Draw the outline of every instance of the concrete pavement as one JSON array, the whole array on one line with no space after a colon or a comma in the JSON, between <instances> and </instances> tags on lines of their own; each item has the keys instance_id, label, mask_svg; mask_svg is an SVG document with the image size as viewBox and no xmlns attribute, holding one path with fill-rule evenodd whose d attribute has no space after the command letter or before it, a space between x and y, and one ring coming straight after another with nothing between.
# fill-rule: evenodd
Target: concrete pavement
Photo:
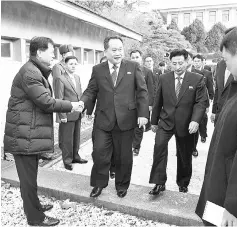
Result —
<instances>
[{"instance_id":1,"label":"concrete pavement","mask_svg":"<svg viewBox=\"0 0 237 227\"><path fill-rule=\"evenodd\" d=\"M125 213L157 221L180 226L199 226L203 224L194 212L202 184L203 177L208 149L213 129L213 125L209 122L208 129L208 138L206 143L204 144L199 141L198 147L199 155L197 158L193 158L193 174L188 194L178 193L178 188L175 182L176 174L176 147L174 138L172 138L169 144L169 153L167 171L168 178L166 191L160 195L155 197L148 195L149 191L153 185L149 185L149 176L151 168L154 142L154 138L155 134L150 131L145 133L139 156L134 156L134 163L132 177L132 183L129 189L126 197L122 199L117 197L114 185L114 180L110 181L108 186L103 192L99 198L95 199L90 198L89 194L91 190L89 177L92 165L91 153L92 149L92 145L90 141L84 144L80 150L80 155L90 161L86 164L74 164L74 171L68 171L63 168L62 160L58 159L58 163L49 168L39 168L39 175L38 179L39 193L48 196L56 197L58 199L69 199L72 201L92 203L97 206L102 206L110 210L116 210ZM10 183L19 187L19 182L14 162L7 162L2 160L2 180Z\"/></svg>"},{"instance_id":2,"label":"concrete pavement","mask_svg":"<svg viewBox=\"0 0 237 227\"><path fill-rule=\"evenodd\" d=\"M145 186L150 187L154 186L149 184L149 179L153 158L153 153L155 133L151 131L145 133L142 143L139 156L134 156L132 178L131 183ZM206 143L201 143L200 138L199 140L197 148L199 152L199 156L196 158L193 157L193 172L191 182L189 186L189 193L199 195L201 190L208 150L210 142L214 127L210 120L208 122L208 135ZM176 145L174 135L170 140L168 149L169 151L168 161L167 168L167 175L168 179L166 185L167 189L173 191L178 191L178 187L176 184L176 170L177 166L176 151ZM92 143L90 142L81 147L79 154L84 158L88 160L88 163L84 165L76 164L73 165L73 173L82 174L80 175L90 176L91 170L93 164L91 155L92 149ZM58 163L51 167L52 169L61 171L65 171L62 160L58 158Z\"/></svg>"}]
</instances>

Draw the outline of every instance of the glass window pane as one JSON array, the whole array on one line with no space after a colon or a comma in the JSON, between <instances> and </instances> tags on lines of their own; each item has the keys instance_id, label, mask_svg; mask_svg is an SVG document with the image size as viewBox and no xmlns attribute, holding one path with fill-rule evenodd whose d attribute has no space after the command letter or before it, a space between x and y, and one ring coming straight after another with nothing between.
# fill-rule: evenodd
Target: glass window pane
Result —
<instances>
[{"instance_id":1,"label":"glass window pane","mask_svg":"<svg viewBox=\"0 0 237 227\"><path fill-rule=\"evenodd\" d=\"M11 57L10 43L1 43L1 57Z\"/></svg>"},{"instance_id":2,"label":"glass window pane","mask_svg":"<svg viewBox=\"0 0 237 227\"><path fill-rule=\"evenodd\" d=\"M175 24L178 24L178 14L172 14L171 16L171 20L173 20L177 23Z\"/></svg>"},{"instance_id":3,"label":"glass window pane","mask_svg":"<svg viewBox=\"0 0 237 227\"><path fill-rule=\"evenodd\" d=\"M190 13L185 13L184 16L184 25L186 26L190 24Z\"/></svg>"},{"instance_id":4,"label":"glass window pane","mask_svg":"<svg viewBox=\"0 0 237 227\"><path fill-rule=\"evenodd\" d=\"M201 21L203 21L203 12L197 12L196 14L196 18L200 20Z\"/></svg>"},{"instance_id":5,"label":"glass window pane","mask_svg":"<svg viewBox=\"0 0 237 227\"><path fill-rule=\"evenodd\" d=\"M210 11L209 14L209 21L213 23L217 22L216 21L216 11Z\"/></svg>"},{"instance_id":6,"label":"glass window pane","mask_svg":"<svg viewBox=\"0 0 237 227\"><path fill-rule=\"evenodd\" d=\"M222 21L224 22L228 22L229 20L229 10L224 10L222 13Z\"/></svg>"}]
</instances>

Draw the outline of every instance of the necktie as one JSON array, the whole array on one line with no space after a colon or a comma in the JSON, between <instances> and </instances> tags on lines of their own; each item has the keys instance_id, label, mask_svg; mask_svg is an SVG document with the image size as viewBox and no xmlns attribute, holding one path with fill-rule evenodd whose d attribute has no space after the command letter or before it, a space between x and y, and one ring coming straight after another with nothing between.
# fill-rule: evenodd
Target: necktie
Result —
<instances>
[{"instance_id":1,"label":"necktie","mask_svg":"<svg viewBox=\"0 0 237 227\"><path fill-rule=\"evenodd\" d=\"M178 82L175 89L176 96L178 99L179 95L179 94L181 87L182 83L181 85L181 79L183 79L179 76L178 76L175 78L179 81Z\"/></svg>"},{"instance_id":2,"label":"necktie","mask_svg":"<svg viewBox=\"0 0 237 227\"><path fill-rule=\"evenodd\" d=\"M111 75L114 87L116 85L117 75L118 77L117 72L118 71L116 71L118 67L115 65L114 64L112 68L114 69L114 70Z\"/></svg>"}]
</instances>

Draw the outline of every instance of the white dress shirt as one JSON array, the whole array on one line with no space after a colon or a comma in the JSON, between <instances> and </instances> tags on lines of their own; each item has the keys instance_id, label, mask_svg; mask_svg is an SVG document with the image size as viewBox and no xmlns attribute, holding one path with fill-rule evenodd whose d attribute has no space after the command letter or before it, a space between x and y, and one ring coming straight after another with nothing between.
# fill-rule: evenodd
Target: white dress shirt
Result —
<instances>
[{"instance_id":1,"label":"white dress shirt","mask_svg":"<svg viewBox=\"0 0 237 227\"><path fill-rule=\"evenodd\" d=\"M226 68L225 70L224 81L224 86L225 86L228 79L230 75L230 71Z\"/></svg>"},{"instance_id":2,"label":"white dress shirt","mask_svg":"<svg viewBox=\"0 0 237 227\"><path fill-rule=\"evenodd\" d=\"M175 84L175 90L176 88L178 83L178 79L175 78L180 77L181 79L180 80L181 86L182 84L185 73L183 73L183 74L179 76L175 73L174 72Z\"/></svg>"},{"instance_id":3,"label":"white dress shirt","mask_svg":"<svg viewBox=\"0 0 237 227\"><path fill-rule=\"evenodd\" d=\"M110 74L111 76L114 71L114 67L113 69L114 64L112 64L108 59L109 71L110 69ZM116 64L117 68L116 71L118 76L119 73L119 69L120 69L121 62L118 64ZM113 85L116 85L117 79L116 77L115 84Z\"/></svg>"}]
</instances>

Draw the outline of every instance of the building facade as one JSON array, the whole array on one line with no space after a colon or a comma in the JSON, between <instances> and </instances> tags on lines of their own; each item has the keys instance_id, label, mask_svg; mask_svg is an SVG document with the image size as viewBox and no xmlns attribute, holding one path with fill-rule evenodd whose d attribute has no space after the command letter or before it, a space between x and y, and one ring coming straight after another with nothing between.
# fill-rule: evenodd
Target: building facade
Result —
<instances>
[{"instance_id":1,"label":"building facade","mask_svg":"<svg viewBox=\"0 0 237 227\"><path fill-rule=\"evenodd\" d=\"M1 60L0 58L2 79L1 94L1 135L4 132L5 118L8 100L10 95L10 90L13 79L19 69L29 58L29 44L31 39L35 36L43 36L50 37L55 43L55 57L56 61L62 60L58 49L61 44L72 44L75 52L75 56L79 59L79 63L77 71L80 76L83 90L85 89L90 78L92 67L98 63L103 54L104 49L103 45L103 41L106 36L115 34L140 41L142 40L142 35L130 29L101 16L84 7L77 5L71 1L49 0L31 0L29 1L1 1Z\"/></svg>"},{"instance_id":2,"label":"building facade","mask_svg":"<svg viewBox=\"0 0 237 227\"><path fill-rule=\"evenodd\" d=\"M237 3L233 3L235 4L227 4L215 5L203 6L189 7L177 8L161 9L160 12L167 15L167 25L171 24L170 23L173 18L176 22L180 30L181 30L185 27L190 25L195 19L198 19L203 22L206 31L210 30L212 26L216 23L220 22L228 28L233 26L237 26Z\"/></svg>"}]
</instances>

